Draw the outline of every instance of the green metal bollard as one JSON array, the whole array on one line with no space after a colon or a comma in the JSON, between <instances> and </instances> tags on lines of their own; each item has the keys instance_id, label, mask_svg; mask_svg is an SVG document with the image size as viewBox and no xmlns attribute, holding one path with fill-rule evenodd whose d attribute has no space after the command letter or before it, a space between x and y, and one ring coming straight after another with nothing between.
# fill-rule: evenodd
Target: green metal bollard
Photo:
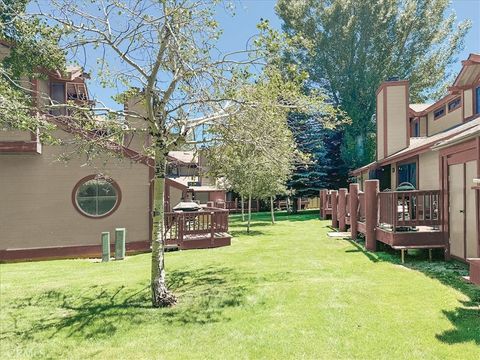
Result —
<instances>
[{"instance_id":1,"label":"green metal bollard","mask_svg":"<svg viewBox=\"0 0 480 360\"><path fill-rule=\"evenodd\" d=\"M117 260L121 260L125 258L125 254L126 250L125 245L126 233L126 229L124 228L116 228L115 231L115 259Z\"/></svg>"},{"instance_id":2,"label":"green metal bollard","mask_svg":"<svg viewBox=\"0 0 480 360\"><path fill-rule=\"evenodd\" d=\"M101 236L102 248L102 262L108 262L110 259L110 232L102 232Z\"/></svg>"}]
</instances>

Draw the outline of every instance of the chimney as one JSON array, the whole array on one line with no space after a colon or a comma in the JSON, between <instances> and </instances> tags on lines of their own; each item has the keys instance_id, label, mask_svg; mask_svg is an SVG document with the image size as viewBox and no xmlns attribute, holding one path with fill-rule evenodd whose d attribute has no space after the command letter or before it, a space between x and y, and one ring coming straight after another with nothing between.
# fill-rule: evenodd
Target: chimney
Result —
<instances>
[{"instance_id":1,"label":"chimney","mask_svg":"<svg viewBox=\"0 0 480 360\"><path fill-rule=\"evenodd\" d=\"M409 84L408 80L398 80L398 77L393 77L381 84L376 93L376 112L377 134L377 160L381 160L406 148L409 146L409 120L408 116L409 96Z\"/></svg>"}]
</instances>

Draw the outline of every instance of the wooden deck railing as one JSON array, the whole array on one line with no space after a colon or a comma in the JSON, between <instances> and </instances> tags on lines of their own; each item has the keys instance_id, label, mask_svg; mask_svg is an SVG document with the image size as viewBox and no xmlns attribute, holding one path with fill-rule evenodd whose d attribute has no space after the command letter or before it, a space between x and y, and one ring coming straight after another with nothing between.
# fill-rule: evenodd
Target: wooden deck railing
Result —
<instances>
[{"instance_id":1,"label":"wooden deck railing","mask_svg":"<svg viewBox=\"0 0 480 360\"><path fill-rule=\"evenodd\" d=\"M440 205L441 197L441 192L438 190L417 190L413 191L397 191L379 192L371 199L377 199L377 219L376 223L384 228L389 227L394 231L399 228L406 227L426 226L437 228L442 225L443 218ZM325 214L330 210L339 216L343 214L350 219L352 215L350 212L350 205L352 200L350 192L345 194L345 210L338 207L343 206L343 202L335 201L337 209L332 209L332 194L336 195L338 200L337 192L324 190L320 193L322 198L320 213L322 218L326 218ZM356 221L365 223L367 209L372 207L372 204L367 204L366 196L364 192L358 190L358 205L356 215ZM340 224L344 222L339 219Z\"/></svg>"},{"instance_id":2,"label":"wooden deck railing","mask_svg":"<svg viewBox=\"0 0 480 360\"><path fill-rule=\"evenodd\" d=\"M364 192L359 192L358 195L358 207L357 218L359 222L365 222L366 212L365 196Z\"/></svg>"},{"instance_id":3,"label":"wooden deck railing","mask_svg":"<svg viewBox=\"0 0 480 360\"><path fill-rule=\"evenodd\" d=\"M346 231L349 225L353 240L357 238L358 233L362 233L365 237L365 246L367 250L376 251L377 240L396 248L402 247L419 248L448 248L448 242L445 233L446 225L444 221L442 192L438 190L424 190L379 192L379 180L366 180L364 184L364 192L359 191L359 184L350 184L348 190L344 188L337 190L321 190L320 218L324 220L331 214L332 226L342 232Z\"/></svg>"},{"instance_id":4,"label":"wooden deck railing","mask_svg":"<svg viewBox=\"0 0 480 360\"><path fill-rule=\"evenodd\" d=\"M378 196L379 224L388 224L394 231L397 227L428 226L435 227L440 226L442 217L440 203L440 190L432 190L430 191L380 192Z\"/></svg>"},{"instance_id":5,"label":"wooden deck railing","mask_svg":"<svg viewBox=\"0 0 480 360\"><path fill-rule=\"evenodd\" d=\"M228 231L228 210L213 208L204 208L200 211L182 212L171 212L165 213L165 232L168 245L169 244L180 244L187 238L193 238L196 236L204 237L209 236L213 240L215 233L224 233Z\"/></svg>"}]
</instances>

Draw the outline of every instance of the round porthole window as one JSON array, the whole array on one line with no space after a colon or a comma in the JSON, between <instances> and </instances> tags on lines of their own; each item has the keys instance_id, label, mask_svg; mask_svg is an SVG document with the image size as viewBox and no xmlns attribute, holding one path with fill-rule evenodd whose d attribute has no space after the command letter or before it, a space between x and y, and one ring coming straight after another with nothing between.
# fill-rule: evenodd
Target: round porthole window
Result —
<instances>
[{"instance_id":1,"label":"round porthole window","mask_svg":"<svg viewBox=\"0 0 480 360\"><path fill-rule=\"evenodd\" d=\"M81 180L75 187L72 195L74 204L78 211L82 214L89 217L98 218L107 216L114 212L119 205L121 197L121 192L116 182L109 178L92 175Z\"/></svg>"}]
</instances>

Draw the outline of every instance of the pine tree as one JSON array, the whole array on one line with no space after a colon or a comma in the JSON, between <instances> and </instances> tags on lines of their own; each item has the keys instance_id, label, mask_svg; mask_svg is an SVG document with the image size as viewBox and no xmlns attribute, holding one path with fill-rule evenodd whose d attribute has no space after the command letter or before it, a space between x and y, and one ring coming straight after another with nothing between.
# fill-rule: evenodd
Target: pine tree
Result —
<instances>
[{"instance_id":1,"label":"pine tree","mask_svg":"<svg viewBox=\"0 0 480 360\"><path fill-rule=\"evenodd\" d=\"M295 191L295 197L307 197L318 196L319 189L328 188L338 188L346 185L348 172L340 156L341 139L341 132L332 130L324 127L322 123L315 118L301 114L291 114L288 120L289 127L294 135L298 150L310 157L306 163L297 163L293 174L288 184L288 188Z\"/></svg>"}]
</instances>

